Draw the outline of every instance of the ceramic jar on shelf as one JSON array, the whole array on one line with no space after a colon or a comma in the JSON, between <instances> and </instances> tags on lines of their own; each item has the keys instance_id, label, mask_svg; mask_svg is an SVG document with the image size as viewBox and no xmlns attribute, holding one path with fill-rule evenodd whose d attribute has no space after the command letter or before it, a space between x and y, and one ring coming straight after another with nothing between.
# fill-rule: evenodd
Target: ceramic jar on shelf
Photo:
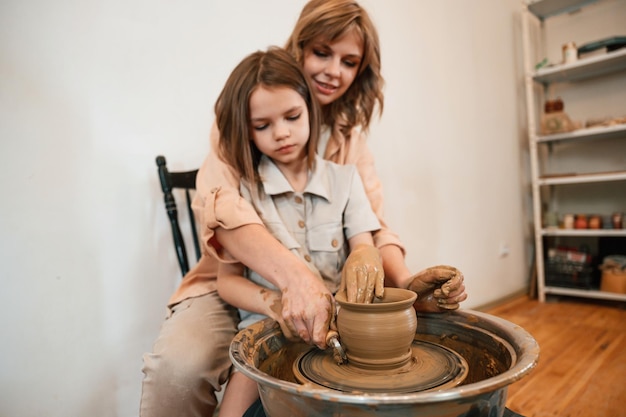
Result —
<instances>
[{"instance_id":1,"label":"ceramic jar on shelf","mask_svg":"<svg viewBox=\"0 0 626 417\"><path fill-rule=\"evenodd\" d=\"M577 214L575 218L574 224L574 228L577 229L587 229L588 227L588 220L587 215L581 214Z\"/></svg>"},{"instance_id":2,"label":"ceramic jar on shelf","mask_svg":"<svg viewBox=\"0 0 626 417\"><path fill-rule=\"evenodd\" d=\"M598 215L591 215L588 220L588 228L591 229L601 229L602 227L602 220L600 216Z\"/></svg>"}]
</instances>

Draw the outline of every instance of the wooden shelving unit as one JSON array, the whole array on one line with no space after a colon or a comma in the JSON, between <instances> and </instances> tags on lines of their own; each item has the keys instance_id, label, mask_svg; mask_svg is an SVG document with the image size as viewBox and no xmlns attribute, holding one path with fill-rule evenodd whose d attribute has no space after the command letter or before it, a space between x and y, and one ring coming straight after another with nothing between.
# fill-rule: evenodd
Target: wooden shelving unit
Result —
<instances>
[{"instance_id":1,"label":"wooden shelving unit","mask_svg":"<svg viewBox=\"0 0 626 417\"><path fill-rule=\"evenodd\" d=\"M551 152L542 152L543 148L563 145L572 146L581 142L598 141L599 146L606 146L606 140L626 140L626 124L579 129L571 132L540 136L537 121L540 116L538 90L546 91L550 85L557 83L566 83L573 84L583 81L588 82L610 75L623 74L626 86L626 48L579 59L573 63L553 65L536 70L533 52L540 46L537 42L545 41L544 37L533 37L531 33L531 24L535 24L542 31L547 19L583 8L593 3L600 3L604 0L543 0L523 3L522 24L524 45L525 85L527 100L527 115L533 203L533 215L535 246L535 257L538 297L540 301L544 301L547 294L626 301L626 294L606 292L587 288L583 289L558 286L546 284L546 239L591 238L626 238L626 229L567 229L543 226L543 215L546 206L550 206L555 201L547 201L544 190L567 185L614 183L617 191L626 196L626 166L607 166L605 172L543 173L542 168ZM622 88L624 95L624 103L626 103L626 89Z\"/></svg>"}]
</instances>

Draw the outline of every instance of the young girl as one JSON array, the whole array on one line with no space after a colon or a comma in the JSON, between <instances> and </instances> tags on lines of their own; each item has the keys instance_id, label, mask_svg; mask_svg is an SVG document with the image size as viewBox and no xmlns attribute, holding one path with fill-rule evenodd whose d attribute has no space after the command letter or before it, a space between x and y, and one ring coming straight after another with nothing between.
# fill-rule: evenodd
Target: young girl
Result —
<instances>
[{"instance_id":1,"label":"young girl","mask_svg":"<svg viewBox=\"0 0 626 417\"><path fill-rule=\"evenodd\" d=\"M372 233L381 227L369 204L359 176L354 166L335 164L317 157L319 111L305 74L290 54L280 48L251 54L239 64L228 79L216 105L216 120L222 136L219 147L221 155L241 178L240 193L255 209L270 232L315 274L333 294L338 291L343 267L349 249L374 251ZM241 329L267 316L280 320L281 295L277 288L258 274L238 263L220 263L217 278L218 294L228 303L239 308ZM242 416L257 397L256 384L237 372L231 376L220 411L220 416ZM289 328L284 328L284 332L289 336Z\"/></svg>"},{"instance_id":2,"label":"young girl","mask_svg":"<svg viewBox=\"0 0 626 417\"><path fill-rule=\"evenodd\" d=\"M247 265L278 287L282 294L282 321L292 334L309 343L324 346L332 303L331 293L312 271L268 231L252 206L240 196L240 179L234 170L219 157L219 131L215 125L211 133L211 150L199 171L194 207L201 229L203 256L194 269L188 273L168 302L168 315L151 352L144 356L141 416L211 416L217 403L216 393L228 378L230 370L229 345L237 330L237 312L221 300L216 291L216 272L222 245L236 259ZM382 110L383 101L379 43L376 31L366 11L354 0L311 0L304 7L286 47L302 67L322 108L324 128L317 147L319 155L338 164L356 166L371 205L382 227L374 235L374 241L382 256L386 285L410 288L418 293L418 308L426 312L457 308L466 297L463 276L458 270L448 267L429 268L412 277L404 261L404 249L397 235L388 228L383 219L382 188L374 167L374 159L368 148L365 135L376 107ZM368 279L380 282L379 258L367 250L349 258L344 266L348 288L356 288L356 270L365 270ZM351 291L357 302L371 299L374 285L369 281L360 297Z\"/></svg>"}]
</instances>

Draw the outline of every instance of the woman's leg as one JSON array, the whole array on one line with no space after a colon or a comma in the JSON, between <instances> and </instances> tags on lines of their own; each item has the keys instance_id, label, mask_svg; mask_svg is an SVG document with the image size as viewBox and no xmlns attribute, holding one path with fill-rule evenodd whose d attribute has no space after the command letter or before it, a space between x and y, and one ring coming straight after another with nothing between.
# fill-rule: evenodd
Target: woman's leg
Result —
<instances>
[{"instance_id":1,"label":"woman's leg","mask_svg":"<svg viewBox=\"0 0 626 417\"><path fill-rule=\"evenodd\" d=\"M228 379L231 363L228 353L230 344L237 331L238 314L236 310L221 300L215 291L206 295L185 300L172 307L168 316L162 326L152 352L144 355L144 375L140 412L140 417L208 417L212 415L218 402L215 394Z\"/></svg>"}]
</instances>

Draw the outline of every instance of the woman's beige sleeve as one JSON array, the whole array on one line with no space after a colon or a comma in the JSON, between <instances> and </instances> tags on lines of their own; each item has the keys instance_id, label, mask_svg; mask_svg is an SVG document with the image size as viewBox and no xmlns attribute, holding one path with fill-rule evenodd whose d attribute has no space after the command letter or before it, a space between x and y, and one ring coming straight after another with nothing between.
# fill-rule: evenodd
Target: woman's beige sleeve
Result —
<instances>
[{"instance_id":1,"label":"woman's beige sleeve","mask_svg":"<svg viewBox=\"0 0 626 417\"><path fill-rule=\"evenodd\" d=\"M373 210L378 218L382 228L374 234L374 243L377 248L387 245L395 245L399 247L403 254L405 254L405 248L397 234L390 230L384 219L384 206L383 187L376 171L374 158L367 144L367 137L360 130L355 128L352 132L351 137L348 141L347 145L349 148L346 153L347 159L346 163L350 163L355 164L360 175L367 195Z\"/></svg>"},{"instance_id":2,"label":"woman's beige sleeve","mask_svg":"<svg viewBox=\"0 0 626 417\"><path fill-rule=\"evenodd\" d=\"M218 149L219 133L215 122L211 128L210 141L210 150L199 170L196 182L196 192L192 205L199 224L203 251L221 259L221 247L215 237L215 229L219 227L229 230L249 224L263 224L253 207L241 197L239 190L240 177L233 169L220 158Z\"/></svg>"}]
</instances>

